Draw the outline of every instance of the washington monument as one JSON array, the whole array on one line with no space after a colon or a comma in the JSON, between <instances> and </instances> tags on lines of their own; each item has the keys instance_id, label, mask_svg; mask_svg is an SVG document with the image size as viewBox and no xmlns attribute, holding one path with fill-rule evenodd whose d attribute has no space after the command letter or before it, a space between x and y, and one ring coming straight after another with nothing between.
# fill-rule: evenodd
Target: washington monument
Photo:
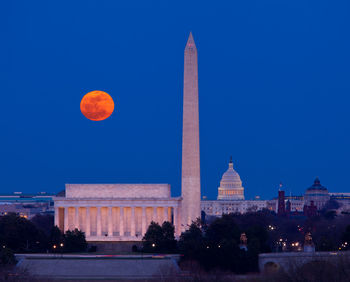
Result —
<instances>
[{"instance_id":1,"label":"washington monument","mask_svg":"<svg viewBox=\"0 0 350 282\"><path fill-rule=\"evenodd\" d=\"M184 78L183 101L183 129L182 152L182 206L181 210L182 222L182 230L183 230L201 215L200 203L201 197L200 174L200 160L199 137L199 122L198 99L198 72L197 49L191 32L190 34L184 52Z\"/></svg>"}]
</instances>

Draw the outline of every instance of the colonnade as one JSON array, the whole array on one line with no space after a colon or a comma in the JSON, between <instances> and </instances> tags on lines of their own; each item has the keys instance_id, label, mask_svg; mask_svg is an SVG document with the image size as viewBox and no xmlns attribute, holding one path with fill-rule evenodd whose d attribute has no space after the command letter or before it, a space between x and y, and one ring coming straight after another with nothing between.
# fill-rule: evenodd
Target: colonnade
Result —
<instances>
[{"instance_id":1,"label":"colonnade","mask_svg":"<svg viewBox=\"0 0 350 282\"><path fill-rule=\"evenodd\" d=\"M119 239L128 238L141 239L146 232L151 221L161 224L165 221L169 221L175 225L178 221L178 206L159 206L155 207L143 206L130 206L132 207L122 206L117 207L111 206L64 206L62 207L55 207L55 225L57 226L63 231L78 229L84 231L87 239L92 238L108 240L114 238Z\"/></svg>"}]
</instances>

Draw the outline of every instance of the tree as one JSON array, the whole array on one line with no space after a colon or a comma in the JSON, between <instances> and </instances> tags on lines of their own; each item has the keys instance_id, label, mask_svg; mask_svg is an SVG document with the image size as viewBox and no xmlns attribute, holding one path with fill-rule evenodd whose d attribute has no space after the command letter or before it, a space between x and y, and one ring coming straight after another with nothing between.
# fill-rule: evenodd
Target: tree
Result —
<instances>
[{"instance_id":1,"label":"tree","mask_svg":"<svg viewBox=\"0 0 350 282\"><path fill-rule=\"evenodd\" d=\"M85 233L77 229L75 229L72 231L69 230L65 233L64 238L64 250L67 252L82 252L86 251L87 247L87 243L85 237Z\"/></svg>"},{"instance_id":2,"label":"tree","mask_svg":"<svg viewBox=\"0 0 350 282\"><path fill-rule=\"evenodd\" d=\"M203 234L198 221L194 222L190 225L189 229L182 233L180 237L179 244L179 249L181 254L183 254L185 260L186 259L192 259L199 260L204 249L205 244L204 243L204 239Z\"/></svg>"},{"instance_id":3,"label":"tree","mask_svg":"<svg viewBox=\"0 0 350 282\"><path fill-rule=\"evenodd\" d=\"M52 229L54 225L54 216L52 215L46 215L36 214L31 220L32 223L47 236L49 236Z\"/></svg>"},{"instance_id":4,"label":"tree","mask_svg":"<svg viewBox=\"0 0 350 282\"><path fill-rule=\"evenodd\" d=\"M350 250L350 225L348 225L345 230L342 236L343 249Z\"/></svg>"},{"instance_id":5,"label":"tree","mask_svg":"<svg viewBox=\"0 0 350 282\"><path fill-rule=\"evenodd\" d=\"M159 224L152 221L147 230L143 238L143 252L157 252L172 253L176 251L176 247L177 243L174 235L175 229L173 225L169 222L164 222L161 227Z\"/></svg>"},{"instance_id":6,"label":"tree","mask_svg":"<svg viewBox=\"0 0 350 282\"><path fill-rule=\"evenodd\" d=\"M239 247L241 231L235 221L235 214L228 214L216 219L207 229L204 236L205 242L205 248L203 254L200 259L201 264L208 270L211 269L220 268L225 271L229 270L237 273L241 273L245 272L246 262L246 252L240 249Z\"/></svg>"},{"instance_id":7,"label":"tree","mask_svg":"<svg viewBox=\"0 0 350 282\"><path fill-rule=\"evenodd\" d=\"M15 252L35 252L42 251L46 249L46 237L44 233L38 230L34 224L30 221L13 213L0 217L0 246L4 246L11 249Z\"/></svg>"},{"instance_id":8,"label":"tree","mask_svg":"<svg viewBox=\"0 0 350 282\"><path fill-rule=\"evenodd\" d=\"M321 213L324 213L330 210L335 210L339 209L340 205L336 200L332 199L331 199L327 201L323 207L321 211Z\"/></svg>"},{"instance_id":9,"label":"tree","mask_svg":"<svg viewBox=\"0 0 350 282\"><path fill-rule=\"evenodd\" d=\"M175 229L174 225L167 221L165 221L162 225L162 234L163 236L161 244L161 248L163 252L172 253L176 252L177 246L177 242L175 239Z\"/></svg>"},{"instance_id":10,"label":"tree","mask_svg":"<svg viewBox=\"0 0 350 282\"><path fill-rule=\"evenodd\" d=\"M197 260L203 268L207 270L218 269L226 271L231 271L235 273L244 273L254 271L258 271L258 253L270 250L267 242L268 238L267 227L267 221L266 216L271 217L270 213L249 213L244 216L237 214L232 214L224 215L220 218L216 218L208 227L201 226L200 222L193 223L188 230L181 234L179 245L180 253L183 254L183 260ZM240 248L240 237L243 232L247 233L248 241L248 251ZM236 223L237 221L241 223L242 227Z\"/></svg>"},{"instance_id":11,"label":"tree","mask_svg":"<svg viewBox=\"0 0 350 282\"><path fill-rule=\"evenodd\" d=\"M157 223L152 221L149 226L142 240L143 240L143 251L146 252L159 252L161 249L161 244L163 240L163 232L161 226Z\"/></svg>"},{"instance_id":12,"label":"tree","mask_svg":"<svg viewBox=\"0 0 350 282\"><path fill-rule=\"evenodd\" d=\"M49 237L49 249L50 249L55 252L57 252L62 251L62 247L61 244L64 244L65 240L65 236L57 226L53 226L51 229Z\"/></svg>"},{"instance_id":13,"label":"tree","mask_svg":"<svg viewBox=\"0 0 350 282\"><path fill-rule=\"evenodd\" d=\"M3 265L12 265L16 264L16 260L13 251L11 249L4 247L6 248L1 248L0 255L0 264Z\"/></svg>"},{"instance_id":14,"label":"tree","mask_svg":"<svg viewBox=\"0 0 350 282\"><path fill-rule=\"evenodd\" d=\"M217 218L208 228L206 232L206 238L213 246L220 245L223 241L230 240L235 240L238 244L240 236L240 231L234 220L234 218L232 214L226 215L228 214L224 214L221 218Z\"/></svg>"}]
</instances>

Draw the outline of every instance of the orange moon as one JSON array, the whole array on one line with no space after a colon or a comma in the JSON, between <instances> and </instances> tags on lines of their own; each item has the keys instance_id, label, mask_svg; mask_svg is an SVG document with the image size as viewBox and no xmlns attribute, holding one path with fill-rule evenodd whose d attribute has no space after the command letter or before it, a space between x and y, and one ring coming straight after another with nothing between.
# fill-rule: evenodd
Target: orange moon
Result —
<instances>
[{"instance_id":1,"label":"orange moon","mask_svg":"<svg viewBox=\"0 0 350 282\"><path fill-rule=\"evenodd\" d=\"M82 99L80 104L80 108L83 115L87 118L94 121L99 121L107 119L114 111L114 101L110 95L103 91L93 91L86 94Z\"/></svg>"}]
</instances>

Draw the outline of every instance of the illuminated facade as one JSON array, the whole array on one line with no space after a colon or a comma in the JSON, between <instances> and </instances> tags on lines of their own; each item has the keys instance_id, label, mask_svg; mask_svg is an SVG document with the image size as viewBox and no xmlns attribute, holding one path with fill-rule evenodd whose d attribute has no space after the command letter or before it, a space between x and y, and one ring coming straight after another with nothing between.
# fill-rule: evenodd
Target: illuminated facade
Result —
<instances>
[{"instance_id":1,"label":"illuminated facade","mask_svg":"<svg viewBox=\"0 0 350 282\"><path fill-rule=\"evenodd\" d=\"M237 213L255 212L262 209L267 208L267 202L269 201L263 200L201 200L201 207L202 211L204 211L206 215L211 216L221 216L222 214Z\"/></svg>"},{"instance_id":2,"label":"illuminated facade","mask_svg":"<svg viewBox=\"0 0 350 282\"><path fill-rule=\"evenodd\" d=\"M141 240L147 228L151 221L161 224L165 221L173 222L175 229L175 234L180 235L179 206L181 201L181 197L175 198L170 197L170 185L166 184L66 184L65 195L55 198L55 225L65 231L77 228L85 232L87 241L136 241Z\"/></svg>"},{"instance_id":3,"label":"illuminated facade","mask_svg":"<svg viewBox=\"0 0 350 282\"><path fill-rule=\"evenodd\" d=\"M234 170L233 166L232 157L231 157L228 170L224 173L220 182L220 186L218 189L218 195L217 200L244 200L244 189L242 186L242 182L238 173Z\"/></svg>"}]
</instances>

